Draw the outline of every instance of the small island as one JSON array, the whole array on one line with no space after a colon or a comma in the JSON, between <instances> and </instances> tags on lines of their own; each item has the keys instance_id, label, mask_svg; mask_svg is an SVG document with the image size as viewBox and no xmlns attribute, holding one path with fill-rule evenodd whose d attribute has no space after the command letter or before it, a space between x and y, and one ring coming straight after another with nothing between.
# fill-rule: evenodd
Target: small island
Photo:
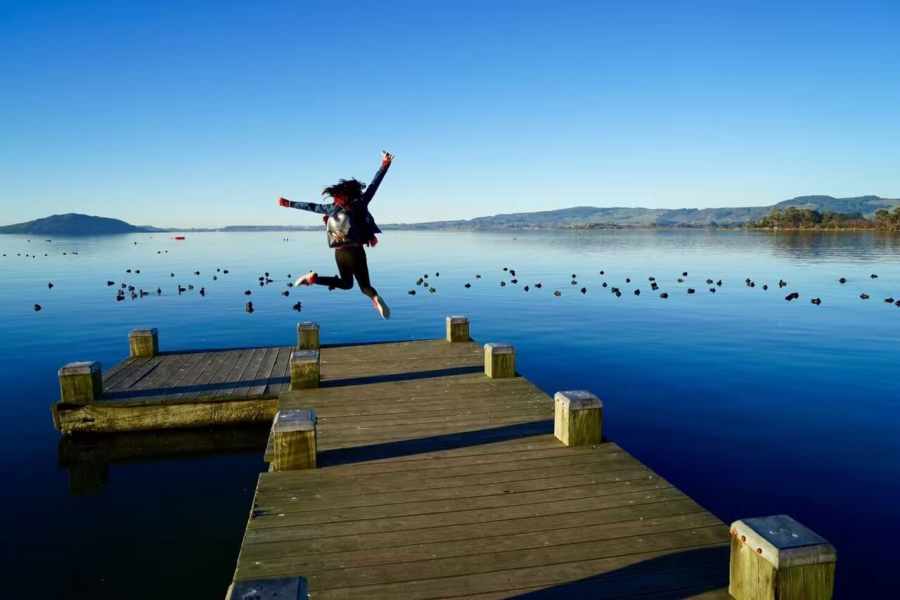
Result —
<instances>
[{"instance_id":1,"label":"small island","mask_svg":"<svg viewBox=\"0 0 900 600\"><path fill-rule=\"evenodd\" d=\"M137 233L145 232L145 229L129 224L121 220L80 214L71 213L62 215L56 215L23 223L9 225L0 227L0 234L58 235L99 235Z\"/></svg>"}]
</instances>

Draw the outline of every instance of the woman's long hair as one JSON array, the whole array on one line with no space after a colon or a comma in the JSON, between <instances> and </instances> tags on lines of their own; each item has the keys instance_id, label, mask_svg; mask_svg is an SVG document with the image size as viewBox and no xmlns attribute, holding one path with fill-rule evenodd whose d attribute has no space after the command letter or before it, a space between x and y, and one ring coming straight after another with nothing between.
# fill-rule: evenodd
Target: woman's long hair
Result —
<instances>
[{"instance_id":1,"label":"woman's long hair","mask_svg":"<svg viewBox=\"0 0 900 600\"><path fill-rule=\"evenodd\" d=\"M344 179L340 179L338 183L323 189L322 195L334 198L342 198L349 202L353 202L361 198L366 185L354 178L348 180Z\"/></svg>"}]
</instances>

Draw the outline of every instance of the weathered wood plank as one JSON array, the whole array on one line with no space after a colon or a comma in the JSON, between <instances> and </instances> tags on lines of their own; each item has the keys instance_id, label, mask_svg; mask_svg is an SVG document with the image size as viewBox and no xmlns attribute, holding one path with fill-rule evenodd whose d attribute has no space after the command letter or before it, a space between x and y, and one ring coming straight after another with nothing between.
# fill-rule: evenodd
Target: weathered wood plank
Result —
<instances>
[{"instance_id":1,"label":"weathered wood plank","mask_svg":"<svg viewBox=\"0 0 900 600\"><path fill-rule=\"evenodd\" d=\"M227 376L225 380L233 385L222 388L215 393L216 397L230 396L234 395L235 390L240 383L245 372L250 365L251 361L256 353L256 349L252 349L242 351L238 359Z\"/></svg>"},{"instance_id":2,"label":"weathered wood plank","mask_svg":"<svg viewBox=\"0 0 900 600\"><path fill-rule=\"evenodd\" d=\"M206 367L197 379L180 395L180 399L185 400L194 400L209 394L206 390L211 381L217 374L229 358L235 354L235 351L223 351L208 354L207 358L209 362Z\"/></svg>"},{"instance_id":3,"label":"weathered wood plank","mask_svg":"<svg viewBox=\"0 0 900 600\"><path fill-rule=\"evenodd\" d=\"M278 353L281 348L277 347L271 347L266 349L266 354L260 367L253 384L249 390L248 395L266 394L268 385L268 381L271 376L273 370L277 359Z\"/></svg>"},{"instance_id":4,"label":"weathered wood plank","mask_svg":"<svg viewBox=\"0 0 900 600\"><path fill-rule=\"evenodd\" d=\"M264 360L268 349L266 348L255 348L252 352L249 364L241 376L238 383L229 393L230 396L237 397L248 395L253 382L256 378Z\"/></svg>"},{"instance_id":5,"label":"weathered wood plank","mask_svg":"<svg viewBox=\"0 0 900 600\"><path fill-rule=\"evenodd\" d=\"M127 365L122 369L116 372L116 374L103 379L104 389L108 392L120 386L120 383L135 372L146 368L147 363L152 359L148 358L134 358L129 360Z\"/></svg>"}]
</instances>

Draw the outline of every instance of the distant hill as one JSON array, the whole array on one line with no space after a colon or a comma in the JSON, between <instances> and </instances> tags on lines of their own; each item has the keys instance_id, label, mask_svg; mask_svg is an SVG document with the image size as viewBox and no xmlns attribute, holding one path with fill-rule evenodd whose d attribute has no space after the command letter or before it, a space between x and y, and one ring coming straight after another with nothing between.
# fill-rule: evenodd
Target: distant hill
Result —
<instances>
[{"instance_id":1,"label":"distant hill","mask_svg":"<svg viewBox=\"0 0 900 600\"><path fill-rule=\"evenodd\" d=\"M900 205L900 199L886 199L875 196L866 196L850 198L835 198L828 196L802 196L770 206L697 209L657 209L614 207L605 208L585 206L539 212L504 214L467 220L444 221L414 224L399 224L383 225L382 229L526 229L530 228L545 229L593 226L630 227L701 227L715 225L742 225L749 221L759 219L769 214L774 207L785 208L789 206L841 213L860 213L867 218L873 218L876 211L883 208L888 210Z\"/></svg>"},{"instance_id":2,"label":"distant hill","mask_svg":"<svg viewBox=\"0 0 900 600\"><path fill-rule=\"evenodd\" d=\"M72 213L63 215L56 215L27 222L0 227L0 234L66 235L98 235L132 233L146 231L141 228L129 224L120 220Z\"/></svg>"}]
</instances>

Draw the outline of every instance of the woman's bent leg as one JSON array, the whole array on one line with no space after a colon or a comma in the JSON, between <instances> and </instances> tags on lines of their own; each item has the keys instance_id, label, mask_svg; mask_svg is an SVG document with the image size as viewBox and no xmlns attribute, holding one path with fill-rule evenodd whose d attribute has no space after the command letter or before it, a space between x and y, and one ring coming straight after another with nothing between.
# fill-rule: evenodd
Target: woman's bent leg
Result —
<instances>
[{"instance_id":1,"label":"woman's bent leg","mask_svg":"<svg viewBox=\"0 0 900 600\"><path fill-rule=\"evenodd\" d=\"M333 277L316 277L315 284L346 290L352 289L353 285L354 263L353 249L335 249L335 259L339 272L339 276Z\"/></svg>"}]
</instances>

